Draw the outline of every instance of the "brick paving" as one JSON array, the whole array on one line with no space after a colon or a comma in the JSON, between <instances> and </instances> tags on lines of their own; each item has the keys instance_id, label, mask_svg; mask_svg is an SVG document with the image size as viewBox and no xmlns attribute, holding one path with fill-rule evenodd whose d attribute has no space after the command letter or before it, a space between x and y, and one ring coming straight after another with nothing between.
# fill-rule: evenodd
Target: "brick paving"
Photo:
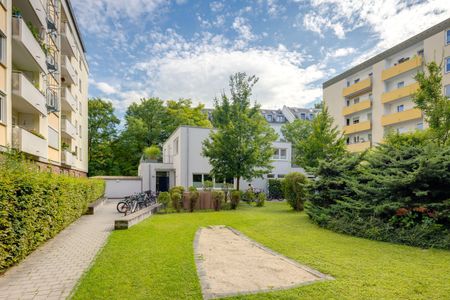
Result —
<instances>
[{"instance_id":1,"label":"brick paving","mask_svg":"<svg viewBox=\"0 0 450 300\"><path fill-rule=\"evenodd\" d=\"M116 212L116 202L109 200L96 210L94 215L85 215L65 229L55 237L37 249L18 265L13 267L0 277L0 299L66 299L82 275L88 268L96 255L105 243L114 226L114 219L121 215Z\"/></svg>"}]
</instances>

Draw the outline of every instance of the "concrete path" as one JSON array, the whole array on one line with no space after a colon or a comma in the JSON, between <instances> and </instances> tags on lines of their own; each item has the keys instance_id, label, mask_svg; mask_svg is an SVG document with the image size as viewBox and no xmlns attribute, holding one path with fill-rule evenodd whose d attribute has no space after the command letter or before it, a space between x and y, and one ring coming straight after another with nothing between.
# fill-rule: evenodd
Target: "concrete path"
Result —
<instances>
[{"instance_id":1,"label":"concrete path","mask_svg":"<svg viewBox=\"0 0 450 300\"><path fill-rule=\"evenodd\" d=\"M69 295L83 273L87 270L95 256L104 244L113 228L114 219L121 215L116 212L116 201L109 200L96 210L94 215L85 215L65 229L55 237L40 247L19 264L6 272L0 279L0 299L66 299Z\"/></svg>"}]
</instances>

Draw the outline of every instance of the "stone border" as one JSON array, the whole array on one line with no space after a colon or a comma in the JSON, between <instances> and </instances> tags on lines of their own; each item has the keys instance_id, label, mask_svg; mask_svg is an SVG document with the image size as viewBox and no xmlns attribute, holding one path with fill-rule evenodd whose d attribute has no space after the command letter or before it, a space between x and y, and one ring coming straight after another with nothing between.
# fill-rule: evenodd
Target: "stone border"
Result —
<instances>
[{"instance_id":1,"label":"stone border","mask_svg":"<svg viewBox=\"0 0 450 300\"><path fill-rule=\"evenodd\" d=\"M301 269L319 278L317 279L295 284L283 287L268 289L255 290L246 292L230 293L205 293L205 292L209 286L206 281L206 273L203 267L203 258L197 255L198 244L201 231L206 227L200 227L195 234L194 243L194 258L202 291L203 299L207 300L211 299L227 297L263 293L290 289L323 281L334 280L334 277L324 274L305 265L303 265L294 260L283 255L273 250L268 248L243 234L239 231L229 226L223 225L216 225L214 226L208 226L205 228L210 228L218 226L222 226L228 229L241 238L245 239L259 248Z\"/></svg>"},{"instance_id":2,"label":"stone border","mask_svg":"<svg viewBox=\"0 0 450 300\"><path fill-rule=\"evenodd\" d=\"M96 209L103 205L107 198L102 196L94 202L88 205L87 211L83 214L88 215L94 215Z\"/></svg>"},{"instance_id":3,"label":"stone border","mask_svg":"<svg viewBox=\"0 0 450 300\"><path fill-rule=\"evenodd\" d=\"M157 212L161 209L162 205L163 204L157 203L150 206L140 210L139 211L126 216L120 219L115 220L114 225L114 229L117 230L127 229L134 225L139 223Z\"/></svg>"}]
</instances>

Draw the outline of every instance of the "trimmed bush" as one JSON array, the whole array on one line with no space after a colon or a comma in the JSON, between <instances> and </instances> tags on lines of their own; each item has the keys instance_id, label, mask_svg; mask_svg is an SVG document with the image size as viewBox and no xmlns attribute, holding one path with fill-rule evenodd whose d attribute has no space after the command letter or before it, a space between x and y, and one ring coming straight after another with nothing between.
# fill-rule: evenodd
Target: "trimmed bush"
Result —
<instances>
[{"instance_id":1,"label":"trimmed bush","mask_svg":"<svg viewBox=\"0 0 450 300\"><path fill-rule=\"evenodd\" d=\"M248 202L248 204L251 204L255 199L255 194L252 190L249 190L245 191L242 195L242 200L246 202Z\"/></svg>"},{"instance_id":2,"label":"trimmed bush","mask_svg":"<svg viewBox=\"0 0 450 300\"><path fill-rule=\"evenodd\" d=\"M166 212L169 203L171 199L169 192L162 192L158 195L157 202L163 204L165 210Z\"/></svg>"},{"instance_id":3,"label":"trimmed bush","mask_svg":"<svg viewBox=\"0 0 450 300\"><path fill-rule=\"evenodd\" d=\"M43 243L54 236L82 215L87 209L88 205L104 195L104 181L96 179L76 178L44 172L40 172L34 164L19 157L13 157L8 154L0 156L0 273L21 260Z\"/></svg>"},{"instance_id":4,"label":"trimmed bush","mask_svg":"<svg viewBox=\"0 0 450 300\"><path fill-rule=\"evenodd\" d=\"M172 208L178 212L180 212L181 206L182 193L181 195L178 191L174 191L171 195Z\"/></svg>"},{"instance_id":5,"label":"trimmed bush","mask_svg":"<svg viewBox=\"0 0 450 300\"><path fill-rule=\"evenodd\" d=\"M286 175L284 179L283 188L285 198L289 204L294 210L299 211L304 211L304 204L307 193L307 185L308 179L302 174L297 172L293 172Z\"/></svg>"},{"instance_id":6,"label":"trimmed bush","mask_svg":"<svg viewBox=\"0 0 450 300\"><path fill-rule=\"evenodd\" d=\"M196 204L199 200L200 196L200 194L197 189L196 187L192 186L190 187L189 188L189 204L190 212L193 212Z\"/></svg>"},{"instance_id":7,"label":"trimmed bush","mask_svg":"<svg viewBox=\"0 0 450 300\"><path fill-rule=\"evenodd\" d=\"M175 186L171 188L170 188L169 192L170 194L177 193L181 194L182 195L185 189L183 186Z\"/></svg>"},{"instance_id":8,"label":"trimmed bush","mask_svg":"<svg viewBox=\"0 0 450 300\"><path fill-rule=\"evenodd\" d=\"M239 204L241 197L242 192L238 190L233 190L231 194L231 209L236 209Z\"/></svg>"},{"instance_id":9,"label":"trimmed bush","mask_svg":"<svg viewBox=\"0 0 450 300\"><path fill-rule=\"evenodd\" d=\"M266 194L261 192L260 194L259 192L256 202L256 206L259 207L263 207L265 205L265 201L267 200Z\"/></svg>"},{"instance_id":10,"label":"trimmed bush","mask_svg":"<svg viewBox=\"0 0 450 300\"><path fill-rule=\"evenodd\" d=\"M223 191L219 191L215 190L212 193L212 198L214 202L214 209L217 211L221 209L221 205L225 198L225 194Z\"/></svg>"},{"instance_id":11,"label":"trimmed bush","mask_svg":"<svg viewBox=\"0 0 450 300\"><path fill-rule=\"evenodd\" d=\"M269 199L282 199L284 198L283 187L282 188L283 180L281 179L269 179L268 183Z\"/></svg>"}]
</instances>

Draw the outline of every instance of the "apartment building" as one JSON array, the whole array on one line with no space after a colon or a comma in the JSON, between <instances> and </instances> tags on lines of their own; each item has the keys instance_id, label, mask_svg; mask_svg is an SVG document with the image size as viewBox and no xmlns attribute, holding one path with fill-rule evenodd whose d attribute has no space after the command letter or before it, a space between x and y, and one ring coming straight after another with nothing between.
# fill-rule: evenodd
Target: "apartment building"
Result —
<instances>
[{"instance_id":1,"label":"apartment building","mask_svg":"<svg viewBox=\"0 0 450 300\"><path fill-rule=\"evenodd\" d=\"M165 191L171 187L180 185L186 187L192 186L201 187L205 181L214 181L214 188L222 188L225 183L235 183L235 178L223 178L221 179L213 178L210 174L212 168L207 158L202 155L203 140L207 140L212 129L187 126L180 126L166 141L163 145L162 162L156 162L142 161L138 170L138 174L142 181L142 190L148 190ZM282 109L274 110L262 109L261 112L273 129L278 133L278 137L277 141L273 142L274 153L272 159L272 171L261 178L255 178L248 181L242 180L240 185L241 189L245 190L250 182L256 188L266 191L268 179L275 178L282 178L287 174L295 171L304 173L303 169L292 162L293 153L291 144L285 140L281 132L282 125L288 122L291 122L297 118L303 118L307 120L313 119L318 110L313 109L285 107ZM205 110L211 116L211 110Z\"/></svg>"},{"instance_id":2,"label":"apartment building","mask_svg":"<svg viewBox=\"0 0 450 300\"><path fill-rule=\"evenodd\" d=\"M421 130L427 127L422 111L416 108L411 98L420 87L414 78L418 71L424 70L424 64L433 61L443 65L443 92L450 98L450 18L358 65L327 81L323 85L323 96L336 125L342 130L346 137L348 150L356 152L364 150L381 142L386 134L391 131L401 133Z\"/></svg>"},{"instance_id":3,"label":"apartment building","mask_svg":"<svg viewBox=\"0 0 450 300\"><path fill-rule=\"evenodd\" d=\"M35 160L41 168L50 168L55 172L70 174L74 176L86 176L88 168L88 144L87 140L88 128L88 67L85 55L85 50L71 5L69 0L0 0L0 149L15 148Z\"/></svg>"}]
</instances>

